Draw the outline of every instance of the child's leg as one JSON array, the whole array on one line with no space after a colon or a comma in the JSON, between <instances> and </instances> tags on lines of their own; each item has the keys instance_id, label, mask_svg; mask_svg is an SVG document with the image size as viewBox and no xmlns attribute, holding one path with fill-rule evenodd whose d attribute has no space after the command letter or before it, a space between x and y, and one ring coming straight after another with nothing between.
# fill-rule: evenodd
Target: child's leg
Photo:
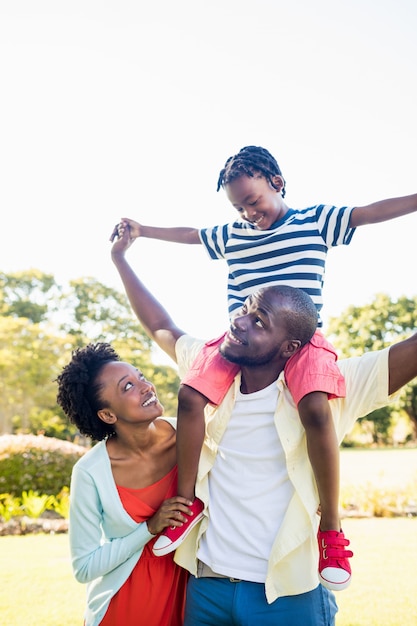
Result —
<instances>
[{"instance_id":1,"label":"child's leg","mask_svg":"<svg viewBox=\"0 0 417 626\"><path fill-rule=\"evenodd\" d=\"M205 426L204 409L208 401L206 397L194 389L187 385L181 385L178 396L177 447L178 483L178 494L193 501L195 496L195 485L201 448L204 440Z\"/></svg>"},{"instance_id":2,"label":"child's leg","mask_svg":"<svg viewBox=\"0 0 417 626\"><path fill-rule=\"evenodd\" d=\"M353 552L346 549L350 542L345 537L340 527L339 510L339 447L328 399L345 396L345 382L336 364L337 356L332 346L325 339L320 332L316 332L311 341L293 356L286 364L285 374L288 387L298 408L300 418L305 429L308 453L318 489L321 512L321 520L317 538L319 547L319 579L324 586L332 590L343 590L351 583L351 569L348 559L353 556Z\"/></svg>"},{"instance_id":3,"label":"child's leg","mask_svg":"<svg viewBox=\"0 0 417 626\"><path fill-rule=\"evenodd\" d=\"M328 401L327 394L322 392L313 392L303 397L298 405L299 416L306 432L307 446L309 457L315 477L319 495L321 513L320 530L340 530L339 505L339 446Z\"/></svg>"},{"instance_id":4,"label":"child's leg","mask_svg":"<svg viewBox=\"0 0 417 626\"><path fill-rule=\"evenodd\" d=\"M205 424L204 409L208 399L190 386L181 384L178 396L178 411L176 443L178 476L177 487L177 494L189 499L193 503L190 507L191 513L181 527L166 527L151 549L156 556L163 556L175 550L184 540L195 525L199 522L203 515L204 504L200 499L195 497L195 487L200 453L204 438Z\"/></svg>"},{"instance_id":5,"label":"child's leg","mask_svg":"<svg viewBox=\"0 0 417 626\"><path fill-rule=\"evenodd\" d=\"M285 374L288 387L298 408L299 415L306 432L308 454L314 473L319 494L321 513L320 530L340 530L339 509L339 447L328 398L344 397L345 393L345 382L337 366L337 354L332 346L318 330L309 343L304 346L286 363Z\"/></svg>"},{"instance_id":6,"label":"child's leg","mask_svg":"<svg viewBox=\"0 0 417 626\"><path fill-rule=\"evenodd\" d=\"M220 404L229 389L238 370L238 366L225 360L219 352L219 347L223 341L224 334L220 338L207 342L198 355L181 382L178 398L177 447L178 482L178 495L194 500L194 491L200 453L204 438L205 428L204 408L208 402L216 406Z\"/></svg>"}]
</instances>

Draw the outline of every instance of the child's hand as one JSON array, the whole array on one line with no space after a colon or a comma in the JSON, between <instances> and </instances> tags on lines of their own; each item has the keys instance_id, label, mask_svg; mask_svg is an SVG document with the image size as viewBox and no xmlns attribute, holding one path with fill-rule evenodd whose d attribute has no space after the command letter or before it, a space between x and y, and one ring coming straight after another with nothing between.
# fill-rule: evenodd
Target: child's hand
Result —
<instances>
[{"instance_id":1,"label":"child's hand","mask_svg":"<svg viewBox=\"0 0 417 626\"><path fill-rule=\"evenodd\" d=\"M116 237L121 236L120 227L123 226L124 228L128 227L130 232L130 238L133 240L143 235L142 234L141 229L143 228L141 224L129 218L121 218L121 220L114 228L110 237L110 241L113 242Z\"/></svg>"},{"instance_id":2,"label":"child's hand","mask_svg":"<svg viewBox=\"0 0 417 626\"><path fill-rule=\"evenodd\" d=\"M188 508L192 503L188 500L180 496L177 496L164 501L158 510L147 522L148 529L150 533L156 535L162 532L166 528L170 526L180 527L187 519L186 515L190 515L192 511Z\"/></svg>"}]
</instances>

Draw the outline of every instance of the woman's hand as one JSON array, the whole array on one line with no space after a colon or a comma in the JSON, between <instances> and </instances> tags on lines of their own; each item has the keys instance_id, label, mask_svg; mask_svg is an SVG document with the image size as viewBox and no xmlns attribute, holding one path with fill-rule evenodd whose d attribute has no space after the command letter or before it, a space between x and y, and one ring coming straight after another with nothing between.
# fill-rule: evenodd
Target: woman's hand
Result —
<instances>
[{"instance_id":1,"label":"woman's hand","mask_svg":"<svg viewBox=\"0 0 417 626\"><path fill-rule=\"evenodd\" d=\"M131 243L137 238L143 235L142 230L144 227L139 223L129 218L121 218L120 222L117 224L115 226L110 237L110 241L113 243L116 237L121 238L126 227L129 231Z\"/></svg>"},{"instance_id":2,"label":"woman's hand","mask_svg":"<svg viewBox=\"0 0 417 626\"><path fill-rule=\"evenodd\" d=\"M110 237L110 241L113 242L111 253L113 258L119 256L123 257L125 253L132 244L136 237L132 236L130 231L130 227L126 221L122 220L120 223L116 224L114 228Z\"/></svg>"},{"instance_id":3,"label":"woman's hand","mask_svg":"<svg viewBox=\"0 0 417 626\"><path fill-rule=\"evenodd\" d=\"M167 527L172 526L181 527L187 520L186 516L191 514L189 507L193 503L187 499L180 496L175 496L175 497L165 500L157 511L147 522L148 529L151 534L156 535L162 532Z\"/></svg>"}]
</instances>

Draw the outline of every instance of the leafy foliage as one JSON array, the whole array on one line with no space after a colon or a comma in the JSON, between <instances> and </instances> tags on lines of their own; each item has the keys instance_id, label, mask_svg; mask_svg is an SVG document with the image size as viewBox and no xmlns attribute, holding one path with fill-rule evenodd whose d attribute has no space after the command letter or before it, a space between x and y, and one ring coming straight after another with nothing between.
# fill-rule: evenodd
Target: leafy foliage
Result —
<instances>
[{"instance_id":1,"label":"leafy foliage","mask_svg":"<svg viewBox=\"0 0 417 626\"><path fill-rule=\"evenodd\" d=\"M69 519L69 514L70 498L69 487L63 487L59 493L53 498L52 503L52 510L53 510L64 519Z\"/></svg>"},{"instance_id":2,"label":"leafy foliage","mask_svg":"<svg viewBox=\"0 0 417 626\"><path fill-rule=\"evenodd\" d=\"M56 283L52 275L42 273L38 270L33 269L25 272L19 272L10 274L0 273L0 315L7 316L25 318L36 324L46 320L51 313L56 310L56 303L59 298L60 288Z\"/></svg>"},{"instance_id":3,"label":"leafy foliage","mask_svg":"<svg viewBox=\"0 0 417 626\"><path fill-rule=\"evenodd\" d=\"M29 418L31 411L36 407L51 409L56 408L56 389L53 381L70 352L71 345L62 337L54 335L40 324L34 323L25 318L0 317L0 432L10 432L13 422L16 422L23 431L30 432L31 428Z\"/></svg>"},{"instance_id":4,"label":"leafy foliage","mask_svg":"<svg viewBox=\"0 0 417 626\"><path fill-rule=\"evenodd\" d=\"M39 492L43 494L52 495L59 493L62 488L70 485L71 472L74 464L85 452L86 448L57 439L42 436L26 435L2 435L0 439L0 492L6 492L14 496L19 496L24 492Z\"/></svg>"},{"instance_id":5,"label":"leafy foliage","mask_svg":"<svg viewBox=\"0 0 417 626\"><path fill-rule=\"evenodd\" d=\"M41 494L40 495L38 491L31 490L27 491L22 491L22 503L21 507L22 511L26 516L37 519L49 508L51 507L55 499L54 495Z\"/></svg>"},{"instance_id":6,"label":"leafy foliage","mask_svg":"<svg viewBox=\"0 0 417 626\"><path fill-rule=\"evenodd\" d=\"M124 359L136 365L157 387L158 394L167 415L176 415L179 380L174 368L155 365L152 360L152 343L131 311L130 305L125 295L104 285L92 278L81 278L73 281L65 288L57 284L52 276L33 270L11 274L0 273L0 361L0 433L40 433L64 439L74 438L77 433L56 403L56 385L54 381L65 363L70 359L71 351L90 342L103 341L111 343Z\"/></svg>"},{"instance_id":7,"label":"leafy foliage","mask_svg":"<svg viewBox=\"0 0 417 626\"><path fill-rule=\"evenodd\" d=\"M394 301L386 294L377 294L373 302L361 307L351 306L338 318L330 319L326 335L338 350L339 354L347 357L359 355L366 351L383 349L394 343L406 338L415 332L417 327L417 296L413 298L401 297ZM415 440L417 436L417 380L408 384L400 394L399 406L409 417L413 425ZM388 437L388 430L390 421L389 416L396 407L388 407L377 411L363 419L374 421L375 427L375 441L381 440L386 441Z\"/></svg>"},{"instance_id":8,"label":"leafy foliage","mask_svg":"<svg viewBox=\"0 0 417 626\"><path fill-rule=\"evenodd\" d=\"M68 520L69 516L70 497L68 487L63 487L60 492L56 495L41 494L37 491L30 490L28 491L23 491L20 497L12 495L8 493L0 493L0 520L7 522L14 518L19 518L24 515L33 519L38 519L47 511L53 511L61 518Z\"/></svg>"},{"instance_id":9,"label":"leafy foliage","mask_svg":"<svg viewBox=\"0 0 417 626\"><path fill-rule=\"evenodd\" d=\"M13 517L20 515L21 511L20 504L21 506L21 501L19 497L15 497L8 493L0 493L0 517L6 522L10 520Z\"/></svg>"}]
</instances>

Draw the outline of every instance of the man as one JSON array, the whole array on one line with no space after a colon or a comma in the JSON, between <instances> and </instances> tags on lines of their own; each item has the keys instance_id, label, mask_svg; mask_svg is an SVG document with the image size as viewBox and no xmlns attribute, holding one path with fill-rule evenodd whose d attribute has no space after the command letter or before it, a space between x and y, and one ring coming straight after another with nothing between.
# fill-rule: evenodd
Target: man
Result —
<instances>
[{"instance_id":1,"label":"man","mask_svg":"<svg viewBox=\"0 0 417 626\"><path fill-rule=\"evenodd\" d=\"M205 516L200 525L194 528L177 551L176 561L191 572L187 596L185 626L228 625L333 626L337 609L333 593L318 584L316 563L317 559L318 499L316 487L306 448L305 435L296 407L286 386L283 370L286 362L313 334L317 320L316 310L309 297L302 291L288 287L277 286L263 289L250 296L235 317L220 350L225 358L239 364L241 369L221 406L206 408L206 438L201 452L196 494L205 504ZM393 393L417 375L417 334L387 349L338 362L347 384L346 398L332 400L330 404L339 440L351 429L356 419L389 402ZM118 227L119 238L112 246L112 258L120 275L133 309L149 336L178 363L180 375L184 375L204 343L187 335L176 326L166 311L141 282L125 259L125 252L132 242L127 225L122 222ZM187 518L178 513L178 525Z\"/></svg>"}]
</instances>

